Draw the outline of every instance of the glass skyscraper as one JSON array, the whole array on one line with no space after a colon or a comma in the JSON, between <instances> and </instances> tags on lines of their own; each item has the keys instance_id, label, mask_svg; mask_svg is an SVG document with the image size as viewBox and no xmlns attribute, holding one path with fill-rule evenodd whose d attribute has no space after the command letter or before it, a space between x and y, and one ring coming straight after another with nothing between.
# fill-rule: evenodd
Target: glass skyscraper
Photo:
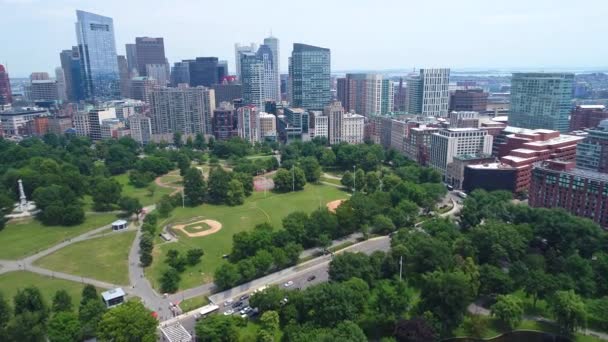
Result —
<instances>
[{"instance_id":1,"label":"glass skyscraper","mask_svg":"<svg viewBox=\"0 0 608 342\"><path fill-rule=\"evenodd\" d=\"M322 110L331 100L330 53L330 49L296 43L293 46L292 56L289 59L289 91L291 106L309 109Z\"/></svg>"},{"instance_id":2,"label":"glass skyscraper","mask_svg":"<svg viewBox=\"0 0 608 342\"><path fill-rule=\"evenodd\" d=\"M83 11L77 10L76 34L78 42L85 95L87 99L96 100L101 100L118 98L120 93L119 83L120 79L115 42L113 22L112 18L107 17Z\"/></svg>"},{"instance_id":3,"label":"glass skyscraper","mask_svg":"<svg viewBox=\"0 0 608 342\"><path fill-rule=\"evenodd\" d=\"M570 73L514 73L511 82L511 96L510 112L508 120L510 126L533 129L544 129L557 130L561 132L569 132L569 116L572 108L571 104L574 74Z\"/></svg>"}]
</instances>

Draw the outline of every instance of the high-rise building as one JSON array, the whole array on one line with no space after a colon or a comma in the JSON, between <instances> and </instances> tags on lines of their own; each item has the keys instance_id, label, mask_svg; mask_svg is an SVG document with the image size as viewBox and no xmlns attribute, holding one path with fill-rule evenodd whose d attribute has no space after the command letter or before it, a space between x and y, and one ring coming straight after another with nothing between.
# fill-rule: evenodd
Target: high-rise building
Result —
<instances>
[{"instance_id":1,"label":"high-rise building","mask_svg":"<svg viewBox=\"0 0 608 342\"><path fill-rule=\"evenodd\" d=\"M240 55L240 64L241 70L240 72L242 85L243 99L245 104L253 105L259 108L262 108L265 100L264 62L256 53L242 52Z\"/></svg>"},{"instance_id":2,"label":"high-rise building","mask_svg":"<svg viewBox=\"0 0 608 342\"><path fill-rule=\"evenodd\" d=\"M137 51L136 44L126 44L125 47L126 51L126 55L128 66L129 72L131 77L138 76L138 72L137 71L138 67L137 60Z\"/></svg>"},{"instance_id":3,"label":"high-rise building","mask_svg":"<svg viewBox=\"0 0 608 342\"><path fill-rule=\"evenodd\" d=\"M172 68L171 73L171 84L176 87L180 84L190 84L190 61L183 61L181 62L175 62Z\"/></svg>"},{"instance_id":4,"label":"high-rise building","mask_svg":"<svg viewBox=\"0 0 608 342\"><path fill-rule=\"evenodd\" d=\"M116 112L114 108L108 108L106 109L95 109L91 110L87 113L88 117L89 132L88 134L92 141L103 140L102 129L102 125L104 120L111 119L116 119Z\"/></svg>"},{"instance_id":5,"label":"high-rise building","mask_svg":"<svg viewBox=\"0 0 608 342\"><path fill-rule=\"evenodd\" d=\"M358 144L363 143L364 139L364 124L365 118L364 116L352 113L345 113L342 118L342 123L341 142L345 142L351 144Z\"/></svg>"},{"instance_id":6,"label":"high-rise building","mask_svg":"<svg viewBox=\"0 0 608 342\"><path fill-rule=\"evenodd\" d=\"M280 101L280 95L279 82L277 81L278 71L275 66L277 62L276 59L275 52L270 46L263 44L258 50L256 56L263 62L263 95L264 101L268 100L275 101ZM262 106L257 108L263 108Z\"/></svg>"},{"instance_id":7,"label":"high-rise building","mask_svg":"<svg viewBox=\"0 0 608 342\"><path fill-rule=\"evenodd\" d=\"M260 141L260 122L257 108L253 106L244 106L237 109L237 133L239 137L253 144Z\"/></svg>"},{"instance_id":8,"label":"high-rise building","mask_svg":"<svg viewBox=\"0 0 608 342\"><path fill-rule=\"evenodd\" d=\"M131 79L127 60L124 55L117 56L118 60L119 73L120 77L120 94L122 98L127 98L131 95L130 84Z\"/></svg>"},{"instance_id":9,"label":"high-rise building","mask_svg":"<svg viewBox=\"0 0 608 342\"><path fill-rule=\"evenodd\" d=\"M290 128L292 128L294 133L298 134L309 134L309 129L310 117L308 112L302 108L293 108L289 107L284 109L285 120Z\"/></svg>"},{"instance_id":10,"label":"high-rise building","mask_svg":"<svg viewBox=\"0 0 608 342\"><path fill-rule=\"evenodd\" d=\"M259 112L260 130L260 137L266 140L275 141L277 137L277 133L276 116L265 112Z\"/></svg>"},{"instance_id":11,"label":"high-rise building","mask_svg":"<svg viewBox=\"0 0 608 342\"><path fill-rule=\"evenodd\" d=\"M331 57L329 49L304 44L294 43L292 54L289 60L289 99L291 106L304 108L308 110L321 110L330 103L332 97L331 92Z\"/></svg>"},{"instance_id":12,"label":"high-rise building","mask_svg":"<svg viewBox=\"0 0 608 342\"><path fill-rule=\"evenodd\" d=\"M149 98L151 111L152 127L153 134L162 134L180 132L184 134L211 134L211 119L213 111L215 108L215 102L213 90L205 87L189 87L171 88L164 87L152 89Z\"/></svg>"},{"instance_id":13,"label":"high-rise building","mask_svg":"<svg viewBox=\"0 0 608 342\"><path fill-rule=\"evenodd\" d=\"M211 87L214 84L219 84L218 75L218 57L197 57L195 60L189 63L190 86L194 87L199 86Z\"/></svg>"},{"instance_id":14,"label":"high-rise building","mask_svg":"<svg viewBox=\"0 0 608 342\"><path fill-rule=\"evenodd\" d=\"M411 114L420 114L424 116L447 117L449 105L449 83L450 69L444 68L438 69L421 69L417 77L412 77L407 79L407 88L408 112Z\"/></svg>"},{"instance_id":15,"label":"high-rise building","mask_svg":"<svg viewBox=\"0 0 608 342\"><path fill-rule=\"evenodd\" d=\"M9 75L4 66L0 64L0 105L6 105L12 103L12 93L10 83Z\"/></svg>"},{"instance_id":16,"label":"high-rise building","mask_svg":"<svg viewBox=\"0 0 608 342\"><path fill-rule=\"evenodd\" d=\"M137 68L140 76L152 76L148 74L147 65L152 64L166 65L166 61L164 45L164 38L136 37L135 47L136 51Z\"/></svg>"},{"instance_id":17,"label":"high-rise building","mask_svg":"<svg viewBox=\"0 0 608 342\"><path fill-rule=\"evenodd\" d=\"M48 73L46 72L34 72L30 74L30 81L45 81L50 80L50 77Z\"/></svg>"},{"instance_id":18,"label":"high-rise building","mask_svg":"<svg viewBox=\"0 0 608 342\"><path fill-rule=\"evenodd\" d=\"M327 116L323 115L315 115L314 118L314 137L317 138L324 138L328 139L329 137L329 119Z\"/></svg>"},{"instance_id":19,"label":"high-rise building","mask_svg":"<svg viewBox=\"0 0 608 342\"><path fill-rule=\"evenodd\" d=\"M394 111L399 112L405 112L406 110L406 88L403 82L403 78L400 78L398 86L396 86L396 90L394 90Z\"/></svg>"},{"instance_id":20,"label":"high-rise building","mask_svg":"<svg viewBox=\"0 0 608 342\"><path fill-rule=\"evenodd\" d=\"M455 156L468 155L477 155L484 154L489 155L492 151L492 141L493 137L484 130L473 128L450 128L440 130L431 136L430 157L430 166L438 170L442 173L446 172L448 164L452 163Z\"/></svg>"},{"instance_id":21,"label":"high-rise building","mask_svg":"<svg viewBox=\"0 0 608 342\"><path fill-rule=\"evenodd\" d=\"M342 140L342 128L344 112L344 109L340 101L335 101L325 107L323 111L324 115L328 117L328 136L329 144L331 145L340 143Z\"/></svg>"},{"instance_id":22,"label":"high-rise building","mask_svg":"<svg viewBox=\"0 0 608 342\"><path fill-rule=\"evenodd\" d=\"M151 119L145 115L137 114L128 117L128 120L131 137L136 141L142 144L146 144L150 142L151 139L152 129Z\"/></svg>"},{"instance_id":23,"label":"high-rise building","mask_svg":"<svg viewBox=\"0 0 608 342\"><path fill-rule=\"evenodd\" d=\"M270 95L275 94L273 100L277 102L281 102L280 79L280 55L279 40L275 37L271 36L264 39L264 45L269 47L272 53L272 62L273 77L276 84L275 86L270 88L274 91L269 93Z\"/></svg>"},{"instance_id":24,"label":"high-rise building","mask_svg":"<svg viewBox=\"0 0 608 342\"><path fill-rule=\"evenodd\" d=\"M450 95L450 111L473 111L483 113L487 110L487 105L488 93L484 92L483 89L459 89Z\"/></svg>"},{"instance_id":25,"label":"high-rise building","mask_svg":"<svg viewBox=\"0 0 608 342\"><path fill-rule=\"evenodd\" d=\"M340 92L337 99L344 100L343 105L346 111L352 111L367 116L371 116L387 114L391 111L388 108L389 102L392 108L392 89L386 89L387 94L383 94L384 87L389 83L385 83L381 74L359 74L346 74L345 81L338 79ZM384 110L387 112L382 112L383 100L387 102L384 103ZM386 98L390 95L391 99Z\"/></svg>"},{"instance_id":26,"label":"high-rise building","mask_svg":"<svg viewBox=\"0 0 608 342\"><path fill-rule=\"evenodd\" d=\"M85 98L84 87L82 76L83 74L81 66L80 53L78 47L74 46L71 50L63 50L60 54L61 66L64 72L65 84L67 99L73 102L77 102Z\"/></svg>"},{"instance_id":27,"label":"high-rise building","mask_svg":"<svg viewBox=\"0 0 608 342\"><path fill-rule=\"evenodd\" d=\"M45 79L47 80L39 80L34 79L30 83L26 88L26 98L31 101L60 101L59 94L56 80Z\"/></svg>"},{"instance_id":28,"label":"high-rise building","mask_svg":"<svg viewBox=\"0 0 608 342\"><path fill-rule=\"evenodd\" d=\"M134 99L146 102L150 101L149 100L149 96L154 88L159 87L158 82L154 79L150 77L143 76L139 76L131 79L130 84L130 95L127 97Z\"/></svg>"},{"instance_id":29,"label":"high-rise building","mask_svg":"<svg viewBox=\"0 0 608 342\"><path fill-rule=\"evenodd\" d=\"M168 64L162 63L164 64L146 64L146 74L151 78L155 79L157 83L161 86L167 86L170 82L170 72Z\"/></svg>"},{"instance_id":30,"label":"high-rise building","mask_svg":"<svg viewBox=\"0 0 608 342\"><path fill-rule=\"evenodd\" d=\"M404 152L407 157L421 165L425 166L428 165L430 152L429 153L431 142L431 137L434 133L438 132L438 128L434 127L428 127L424 125L420 125L422 126L410 128L409 133L404 140Z\"/></svg>"},{"instance_id":31,"label":"high-rise building","mask_svg":"<svg viewBox=\"0 0 608 342\"><path fill-rule=\"evenodd\" d=\"M608 173L608 119L600 122L596 128L586 130L587 136L577 145L576 158L576 164L578 168L582 169L595 171L604 173Z\"/></svg>"},{"instance_id":32,"label":"high-rise building","mask_svg":"<svg viewBox=\"0 0 608 342\"><path fill-rule=\"evenodd\" d=\"M227 102L231 102L235 99L243 98L243 85L236 83L225 83L221 84L217 84L212 86L215 92L215 103Z\"/></svg>"},{"instance_id":33,"label":"high-rise building","mask_svg":"<svg viewBox=\"0 0 608 342\"><path fill-rule=\"evenodd\" d=\"M65 79L65 75L63 70L61 67L57 67L56 69L55 67L55 76L57 87L58 97L60 101L66 101L67 99L66 83Z\"/></svg>"},{"instance_id":34,"label":"high-rise building","mask_svg":"<svg viewBox=\"0 0 608 342\"><path fill-rule=\"evenodd\" d=\"M557 130L561 132L567 132L569 128L569 116L572 108L571 104L574 74L568 73L514 73L512 77L511 84L509 123L510 126L532 129L544 129Z\"/></svg>"},{"instance_id":35,"label":"high-rise building","mask_svg":"<svg viewBox=\"0 0 608 342\"><path fill-rule=\"evenodd\" d=\"M214 137L218 140L222 141L227 140L237 135L237 120L236 111L235 107L231 104L227 102L222 102L218 108L213 111L212 125L212 129Z\"/></svg>"},{"instance_id":36,"label":"high-rise building","mask_svg":"<svg viewBox=\"0 0 608 342\"><path fill-rule=\"evenodd\" d=\"M479 113L474 111L453 111L449 113L449 128L479 128Z\"/></svg>"},{"instance_id":37,"label":"high-rise building","mask_svg":"<svg viewBox=\"0 0 608 342\"><path fill-rule=\"evenodd\" d=\"M394 87L393 82L389 79L383 79L382 82L381 105L380 113L384 115L391 114L394 110Z\"/></svg>"},{"instance_id":38,"label":"high-rise building","mask_svg":"<svg viewBox=\"0 0 608 342\"><path fill-rule=\"evenodd\" d=\"M83 75L83 80L86 97L90 99L100 100L116 98L119 94L119 83L120 79L115 42L113 22L112 18L107 17L83 11L77 10L77 16L76 31L81 59L81 64Z\"/></svg>"},{"instance_id":39,"label":"high-rise building","mask_svg":"<svg viewBox=\"0 0 608 342\"><path fill-rule=\"evenodd\" d=\"M241 73L240 75L241 69L240 62L241 58L240 54L243 53L255 53L257 50L257 46L254 42L249 45L241 45L237 43L235 45L235 58L236 74L238 79L241 80Z\"/></svg>"},{"instance_id":40,"label":"high-rise building","mask_svg":"<svg viewBox=\"0 0 608 342\"><path fill-rule=\"evenodd\" d=\"M224 60L219 60L218 63L218 69L217 67L218 75L218 83L222 83L224 79L228 76L229 76L228 63L228 61Z\"/></svg>"},{"instance_id":41,"label":"high-rise building","mask_svg":"<svg viewBox=\"0 0 608 342\"><path fill-rule=\"evenodd\" d=\"M580 130L588 128L593 128L598 126L602 120L608 119L608 111L604 105L578 105L572 112L570 118L570 125L569 127L570 131Z\"/></svg>"},{"instance_id":42,"label":"high-rise building","mask_svg":"<svg viewBox=\"0 0 608 342\"><path fill-rule=\"evenodd\" d=\"M547 161L537 164L533 171L529 194L529 205L533 207L562 208L574 215L588 218L596 222L604 228L608 230L608 174L576 168L574 162L554 161Z\"/></svg>"}]
</instances>

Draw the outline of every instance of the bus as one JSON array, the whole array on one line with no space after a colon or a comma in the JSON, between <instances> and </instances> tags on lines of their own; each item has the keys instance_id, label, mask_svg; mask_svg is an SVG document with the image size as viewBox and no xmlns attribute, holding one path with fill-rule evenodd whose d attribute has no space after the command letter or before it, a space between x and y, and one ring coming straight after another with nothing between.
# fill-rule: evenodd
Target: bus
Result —
<instances>
[{"instance_id":1,"label":"bus","mask_svg":"<svg viewBox=\"0 0 608 342\"><path fill-rule=\"evenodd\" d=\"M463 199L466 199L467 195L467 194L461 191L457 191L456 194Z\"/></svg>"},{"instance_id":2,"label":"bus","mask_svg":"<svg viewBox=\"0 0 608 342\"><path fill-rule=\"evenodd\" d=\"M219 310L219 306L214 304L209 304L200 308L200 309L197 314L197 317L195 318L200 319L206 317L211 314Z\"/></svg>"}]
</instances>

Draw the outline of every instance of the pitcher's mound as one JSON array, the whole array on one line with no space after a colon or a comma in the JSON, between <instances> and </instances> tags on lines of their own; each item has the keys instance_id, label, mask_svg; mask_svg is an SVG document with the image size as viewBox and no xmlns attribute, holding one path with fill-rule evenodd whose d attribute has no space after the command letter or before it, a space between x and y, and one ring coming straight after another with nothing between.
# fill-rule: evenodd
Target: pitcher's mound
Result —
<instances>
[{"instance_id":1,"label":"pitcher's mound","mask_svg":"<svg viewBox=\"0 0 608 342\"><path fill-rule=\"evenodd\" d=\"M178 224L171 227L174 229L179 230L189 237L199 237L206 236L215 233L222 229L222 225L220 222L213 220L206 219L186 224Z\"/></svg>"},{"instance_id":2,"label":"pitcher's mound","mask_svg":"<svg viewBox=\"0 0 608 342\"><path fill-rule=\"evenodd\" d=\"M336 200L334 201L328 202L326 205L328 210L333 213L335 213L336 209L341 205L344 200Z\"/></svg>"}]
</instances>

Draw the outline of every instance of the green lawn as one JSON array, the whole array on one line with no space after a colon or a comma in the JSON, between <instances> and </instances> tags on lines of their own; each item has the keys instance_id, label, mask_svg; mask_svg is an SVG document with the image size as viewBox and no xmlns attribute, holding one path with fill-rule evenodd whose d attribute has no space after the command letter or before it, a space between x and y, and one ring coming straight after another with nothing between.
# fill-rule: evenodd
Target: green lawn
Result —
<instances>
[{"instance_id":1,"label":"green lawn","mask_svg":"<svg viewBox=\"0 0 608 342\"><path fill-rule=\"evenodd\" d=\"M205 296L198 296L200 297L196 297L184 300L179 303L179 305L183 312L185 313L209 304L209 299Z\"/></svg>"},{"instance_id":2,"label":"green lawn","mask_svg":"<svg viewBox=\"0 0 608 342\"><path fill-rule=\"evenodd\" d=\"M340 186L342 186L341 181L339 179L329 178L321 176L320 181L329 183L334 184Z\"/></svg>"},{"instance_id":3,"label":"green lawn","mask_svg":"<svg viewBox=\"0 0 608 342\"><path fill-rule=\"evenodd\" d=\"M12 299L18 290L30 286L35 286L39 288L46 302L49 306L56 291L63 289L67 291L72 296L72 304L76 310L81 299L81 293L84 286L83 284L61 279L53 278L25 271L16 271L0 275L0 291L12 306ZM100 288L97 292L100 293Z\"/></svg>"},{"instance_id":4,"label":"green lawn","mask_svg":"<svg viewBox=\"0 0 608 342\"><path fill-rule=\"evenodd\" d=\"M175 249L183 253L192 248L202 248L205 253L200 264L192 267L188 267L182 275L180 286L181 290L197 286L212 281L213 272L223 260L222 255L231 253L232 237L237 232L249 230L259 223L270 222L276 229L280 228L282 219L290 213L298 210L310 212L320 207L325 207L326 203L338 199L344 199L348 196L341 190L331 186L310 184L302 191L293 193L279 194L268 192L265 197L264 192L255 192L247 199L243 205L233 207L225 206L218 206L205 204L194 208L176 208L167 222L183 222L190 218L200 216L221 222L223 226L219 232L205 237L189 238L178 232L180 238L178 242L157 245L154 251L154 261L152 265L147 271L147 275L154 287L158 289L158 280L168 266L163 262L168 249Z\"/></svg>"},{"instance_id":5,"label":"green lawn","mask_svg":"<svg viewBox=\"0 0 608 342\"><path fill-rule=\"evenodd\" d=\"M19 259L50 247L68 239L84 233L93 229L101 227L109 224L117 218L116 215L107 213L87 214L85 222L79 225L69 227L63 226L45 226L37 220L30 219L21 221L17 221L7 224L5 229L0 232L0 259L8 259L12 260Z\"/></svg>"},{"instance_id":6,"label":"green lawn","mask_svg":"<svg viewBox=\"0 0 608 342\"><path fill-rule=\"evenodd\" d=\"M147 187L141 188L137 188L129 184L129 178L127 173L112 177L122 185L122 195L136 198L140 201L143 206L145 206L157 203L165 194L169 194L174 190L158 186L155 182L151 182L149 186L155 190L153 195L151 197Z\"/></svg>"},{"instance_id":7,"label":"green lawn","mask_svg":"<svg viewBox=\"0 0 608 342\"><path fill-rule=\"evenodd\" d=\"M35 265L52 270L100 280L115 284L129 284L128 271L128 256L131 245L135 236L136 231L129 231L118 233L110 233L106 236L92 239L76 243L61 249L50 255L36 261Z\"/></svg>"}]
</instances>

